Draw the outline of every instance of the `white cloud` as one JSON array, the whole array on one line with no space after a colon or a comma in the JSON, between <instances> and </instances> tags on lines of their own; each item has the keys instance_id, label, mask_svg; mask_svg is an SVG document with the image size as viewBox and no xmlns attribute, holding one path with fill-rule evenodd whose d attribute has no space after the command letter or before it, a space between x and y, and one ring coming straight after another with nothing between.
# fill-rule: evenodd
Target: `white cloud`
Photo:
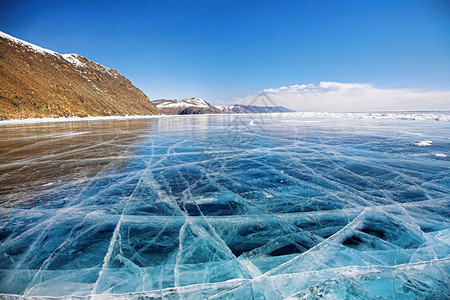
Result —
<instances>
[{"instance_id":1,"label":"white cloud","mask_svg":"<svg viewBox=\"0 0 450 300\"><path fill-rule=\"evenodd\" d=\"M393 110L450 110L450 90L437 90L431 91L412 89L386 89L378 88L368 83L350 83L328 82L320 82L320 85L310 84L292 85L266 89L262 91L270 100L255 100L255 95L234 99L235 103L249 104L253 102L254 105L279 105L294 109L298 111L329 111L333 112L352 111L370 111Z\"/></svg>"}]
</instances>

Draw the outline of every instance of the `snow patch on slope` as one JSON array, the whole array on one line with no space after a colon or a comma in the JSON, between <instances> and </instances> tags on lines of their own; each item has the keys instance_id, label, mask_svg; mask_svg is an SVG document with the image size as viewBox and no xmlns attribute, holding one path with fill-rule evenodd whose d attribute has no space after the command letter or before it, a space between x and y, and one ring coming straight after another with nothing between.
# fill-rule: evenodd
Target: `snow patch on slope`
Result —
<instances>
[{"instance_id":1,"label":"snow patch on slope","mask_svg":"<svg viewBox=\"0 0 450 300\"><path fill-rule=\"evenodd\" d=\"M38 53L44 54L57 55L55 56L60 55L56 52L48 49L43 48L33 44L14 37L7 34L1 31L0 32L0 37L7 39L17 44L30 48L30 50L31 50Z\"/></svg>"},{"instance_id":2,"label":"snow patch on slope","mask_svg":"<svg viewBox=\"0 0 450 300\"><path fill-rule=\"evenodd\" d=\"M46 54L52 55L57 57L61 57L67 61L72 64L77 68L83 68L88 66L85 63L81 62L79 58L83 56L75 53L61 54L52 50L46 49L33 44L14 37L5 33L0 30L0 37L4 38L12 42L26 47L31 51L41 54L45 55ZM111 76L118 77L113 74L111 69L102 65L97 63L104 70L100 69L100 70L111 75Z\"/></svg>"},{"instance_id":3,"label":"snow patch on slope","mask_svg":"<svg viewBox=\"0 0 450 300\"><path fill-rule=\"evenodd\" d=\"M70 54L62 54L61 56L66 60L74 65L75 67L80 68L86 67L86 64L81 62L81 61L77 58L81 56L80 55L72 53L68 53Z\"/></svg>"},{"instance_id":4,"label":"snow patch on slope","mask_svg":"<svg viewBox=\"0 0 450 300\"><path fill-rule=\"evenodd\" d=\"M155 105L159 108L185 108L189 107L202 108L210 108L210 107L206 101L200 98L196 97L188 99L159 100L155 101Z\"/></svg>"}]
</instances>

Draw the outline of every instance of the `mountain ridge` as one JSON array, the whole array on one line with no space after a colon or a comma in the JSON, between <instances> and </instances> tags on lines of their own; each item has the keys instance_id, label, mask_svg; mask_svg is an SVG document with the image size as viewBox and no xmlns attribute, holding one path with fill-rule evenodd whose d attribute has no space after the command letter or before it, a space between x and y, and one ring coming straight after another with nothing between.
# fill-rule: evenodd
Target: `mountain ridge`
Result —
<instances>
[{"instance_id":1,"label":"mountain ridge","mask_svg":"<svg viewBox=\"0 0 450 300\"><path fill-rule=\"evenodd\" d=\"M197 114L222 114L221 110L216 107L210 103L201 98L197 97L193 97L186 99L160 99L152 101L155 106L159 109L161 113L168 115L174 115Z\"/></svg>"},{"instance_id":2,"label":"mountain ridge","mask_svg":"<svg viewBox=\"0 0 450 300\"><path fill-rule=\"evenodd\" d=\"M16 38L0 31L0 119L16 119L73 116L81 117L94 116L147 115L159 114L158 110L141 90L134 86L131 81L114 70L74 53L62 54L38 46Z\"/></svg>"}]
</instances>

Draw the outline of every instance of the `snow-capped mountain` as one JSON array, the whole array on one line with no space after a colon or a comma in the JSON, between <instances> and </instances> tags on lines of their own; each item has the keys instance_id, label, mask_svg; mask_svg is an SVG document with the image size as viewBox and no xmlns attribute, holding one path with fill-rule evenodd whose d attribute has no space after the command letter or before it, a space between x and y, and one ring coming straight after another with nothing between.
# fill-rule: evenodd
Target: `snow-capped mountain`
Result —
<instances>
[{"instance_id":1,"label":"snow-capped mountain","mask_svg":"<svg viewBox=\"0 0 450 300\"><path fill-rule=\"evenodd\" d=\"M217 106L217 108L221 110L224 113L269 113L290 112L296 112L293 110L289 109L282 106L273 106L275 107L261 106L249 105L233 104L235 105L223 106Z\"/></svg>"},{"instance_id":2,"label":"snow-capped mountain","mask_svg":"<svg viewBox=\"0 0 450 300\"><path fill-rule=\"evenodd\" d=\"M17 119L43 117L79 116L139 115L158 114L157 108L152 104L147 96L127 79L114 70L101 65L77 54L60 54L54 51L40 47L0 32L0 68L1 72L0 81L0 119Z\"/></svg>"},{"instance_id":3,"label":"snow-capped mountain","mask_svg":"<svg viewBox=\"0 0 450 300\"><path fill-rule=\"evenodd\" d=\"M186 99L161 99L152 101L160 111L162 114L171 115L198 114L218 114L222 113L220 109L202 99L197 97Z\"/></svg>"}]
</instances>

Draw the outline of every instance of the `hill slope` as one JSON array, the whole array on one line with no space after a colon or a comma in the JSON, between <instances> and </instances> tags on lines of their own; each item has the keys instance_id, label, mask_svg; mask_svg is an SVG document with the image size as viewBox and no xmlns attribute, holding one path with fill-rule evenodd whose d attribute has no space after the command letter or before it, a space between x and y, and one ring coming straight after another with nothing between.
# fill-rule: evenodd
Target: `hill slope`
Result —
<instances>
[{"instance_id":1,"label":"hill slope","mask_svg":"<svg viewBox=\"0 0 450 300\"><path fill-rule=\"evenodd\" d=\"M127 79L114 70L110 69L77 54L60 54L50 50L44 49L0 32L0 119L16 119L46 117L79 116L137 115L159 114L158 109L152 104L147 96Z\"/></svg>"},{"instance_id":2,"label":"hill slope","mask_svg":"<svg viewBox=\"0 0 450 300\"><path fill-rule=\"evenodd\" d=\"M156 100L152 101L163 114L170 115L198 114L206 114L223 113L213 105L200 98L197 98L193 98L178 100L180 99L164 99Z\"/></svg>"}]
</instances>

